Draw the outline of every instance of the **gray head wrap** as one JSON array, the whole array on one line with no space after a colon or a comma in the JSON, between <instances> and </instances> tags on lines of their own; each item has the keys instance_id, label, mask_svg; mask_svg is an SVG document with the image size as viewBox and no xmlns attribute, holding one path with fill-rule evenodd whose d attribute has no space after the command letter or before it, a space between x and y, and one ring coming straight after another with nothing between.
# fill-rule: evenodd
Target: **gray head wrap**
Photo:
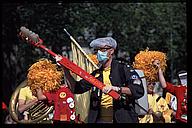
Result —
<instances>
[{"instance_id":1,"label":"gray head wrap","mask_svg":"<svg viewBox=\"0 0 192 128\"><path fill-rule=\"evenodd\" d=\"M117 45L116 40L115 40L111 37L105 37L103 38L98 38L94 40L90 43L90 47L97 48L104 47L106 45L111 47L115 49L116 49Z\"/></svg>"}]
</instances>

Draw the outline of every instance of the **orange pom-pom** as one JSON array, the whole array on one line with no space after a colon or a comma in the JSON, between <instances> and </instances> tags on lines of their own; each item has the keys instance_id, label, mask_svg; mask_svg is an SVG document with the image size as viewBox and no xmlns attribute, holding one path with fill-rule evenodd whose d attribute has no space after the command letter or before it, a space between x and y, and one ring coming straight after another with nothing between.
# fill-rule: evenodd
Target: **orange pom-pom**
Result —
<instances>
[{"instance_id":1,"label":"orange pom-pom","mask_svg":"<svg viewBox=\"0 0 192 128\"><path fill-rule=\"evenodd\" d=\"M42 88L43 91L52 91L56 90L60 87L63 75L64 74L62 70L60 72L56 64L52 64L52 62L47 59L40 59L40 60L32 65L28 70L27 79L27 83L31 90L34 95L36 94L36 89L38 88Z\"/></svg>"},{"instance_id":2,"label":"orange pom-pom","mask_svg":"<svg viewBox=\"0 0 192 128\"><path fill-rule=\"evenodd\" d=\"M153 65L153 61L155 60L159 60L161 65L160 65L163 72L165 72L165 70L167 66L166 62L167 60L166 54L162 52L156 51L149 51L149 49L145 49L147 50L141 51L135 56L135 62L133 63L133 67L140 70L144 70L143 71L146 77L147 81L154 82L158 81L158 77L157 72L158 74L158 69Z\"/></svg>"}]
</instances>

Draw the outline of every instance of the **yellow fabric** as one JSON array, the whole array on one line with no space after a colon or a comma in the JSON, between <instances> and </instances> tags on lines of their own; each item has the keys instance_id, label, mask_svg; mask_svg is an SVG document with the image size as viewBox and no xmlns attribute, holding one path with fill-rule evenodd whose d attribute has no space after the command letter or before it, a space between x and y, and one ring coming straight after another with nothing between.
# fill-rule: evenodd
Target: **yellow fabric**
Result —
<instances>
[{"instance_id":1,"label":"yellow fabric","mask_svg":"<svg viewBox=\"0 0 192 128\"><path fill-rule=\"evenodd\" d=\"M163 113L164 120L165 118L165 123L170 123L171 121L171 113L169 112L170 110L165 99L163 98L162 98L157 102L158 110L159 111Z\"/></svg>"},{"instance_id":2,"label":"yellow fabric","mask_svg":"<svg viewBox=\"0 0 192 128\"><path fill-rule=\"evenodd\" d=\"M112 121L113 119L113 98L110 96L106 94L102 93L101 102L101 108L100 119L104 121ZM103 71L103 81L106 86L112 86L109 78L110 72L111 67L110 69L110 67L106 69Z\"/></svg>"},{"instance_id":3,"label":"yellow fabric","mask_svg":"<svg viewBox=\"0 0 192 128\"><path fill-rule=\"evenodd\" d=\"M26 86L26 87L20 89L19 95L18 99L21 99L27 101L31 100L35 98L36 98L36 97L32 95L32 91L31 91L30 87Z\"/></svg>"},{"instance_id":4,"label":"yellow fabric","mask_svg":"<svg viewBox=\"0 0 192 128\"><path fill-rule=\"evenodd\" d=\"M88 117L90 102L90 95L91 91L88 91L82 94L74 94L74 98L76 103L75 107L76 109L76 115L80 114L80 120L86 123L88 122ZM72 51L72 55L70 59L73 62L83 69L89 73L90 73L94 70L98 68L99 67L95 67L86 57L82 52L77 46L78 45L80 45L73 42L71 42ZM78 82L81 78L80 77L74 74L73 73L73 76Z\"/></svg>"},{"instance_id":5,"label":"yellow fabric","mask_svg":"<svg viewBox=\"0 0 192 128\"><path fill-rule=\"evenodd\" d=\"M163 117L165 118L165 123L171 123L171 115L174 111L171 109L167 109L169 110L165 110L163 113Z\"/></svg>"},{"instance_id":6,"label":"yellow fabric","mask_svg":"<svg viewBox=\"0 0 192 128\"><path fill-rule=\"evenodd\" d=\"M166 95L165 99L168 105L169 103L170 105L170 102L172 95L171 93L167 92Z\"/></svg>"},{"instance_id":7,"label":"yellow fabric","mask_svg":"<svg viewBox=\"0 0 192 128\"><path fill-rule=\"evenodd\" d=\"M157 103L156 100L159 96L160 95L154 94L155 95L149 94L148 93L148 98L149 108L152 108L154 112L161 111L159 112L163 112L163 117L165 118L165 122L168 123L172 122L171 121L171 116L169 112L168 113L169 109L169 108L165 99L162 98L161 97ZM153 116L148 114L143 117L144 118L139 118L139 123L154 123L153 120Z\"/></svg>"}]
</instances>

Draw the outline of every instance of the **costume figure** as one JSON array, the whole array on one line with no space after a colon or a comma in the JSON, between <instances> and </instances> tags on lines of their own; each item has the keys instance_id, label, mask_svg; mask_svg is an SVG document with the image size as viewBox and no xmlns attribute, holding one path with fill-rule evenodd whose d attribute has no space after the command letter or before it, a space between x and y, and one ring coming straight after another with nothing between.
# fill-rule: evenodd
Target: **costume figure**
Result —
<instances>
[{"instance_id":1,"label":"costume figure","mask_svg":"<svg viewBox=\"0 0 192 128\"><path fill-rule=\"evenodd\" d=\"M38 100L47 100L49 104L54 104L54 112L53 123L76 123L77 121L77 117L75 113L75 105L74 98L73 94L66 83L64 77L64 73L62 69L57 66L57 65L52 63L50 60L46 59L40 59L39 61L35 63L29 68L28 79L28 84L32 90L32 93L37 96Z\"/></svg>"},{"instance_id":2,"label":"costume figure","mask_svg":"<svg viewBox=\"0 0 192 128\"><path fill-rule=\"evenodd\" d=\"M155 87L157 80L158 82L158 76L157 78L156 74L158 71L153 64L153 61L158 58L162 63L161 68L162 66L162 68L164 72L167 65L166 64L166 60L167 60L166 56L163 52L155 51L149 51L148 47L146 50L142 51L139 52L135 57L134 68L141 70L144 72L147 82L147 89L148 95L149 109L148 114L144 116L139 118L141 124L142 123L155 123L164 122L168 123L171 122L171 114L169 108L165 99L157 94L154 94L154 85Z\"/></svg>"},{"instance_id":3,"label":"costume figure","mask_svg":"<svg viewBox=\"0 0 192 128\"><path fill-rule=\"evenodd\" d=\"M155 83L151 83L149 82L147 86L148 96L149 108L150 108L147 115L143 116L144 117L139 118L139 122L142 123L170 123L171 121L171 114L169 112L169 108L165 99L157 94L154 93L154 89Z\"/></svg>"},{"instance_id":4,"label":"costume figure","mask_svg":"<svg viewBox=\"0 0 192 128\"><path fill-rule=\"evenodd\" d=\"M158 69L158 74L159 80L163 88L172 94L176 96L177 100L177 108L176 115L175 119L176 117L176 122L188 123L187 122L187 73L186 71L182 71L178 72L178 76L181 84L179 86L175 86L172 84L168 82L166 82L162 71L160 65L161 65L161 61L157 60L155 60L154 63L155 67L156 65Z\"/></svg>"}]
</instances>

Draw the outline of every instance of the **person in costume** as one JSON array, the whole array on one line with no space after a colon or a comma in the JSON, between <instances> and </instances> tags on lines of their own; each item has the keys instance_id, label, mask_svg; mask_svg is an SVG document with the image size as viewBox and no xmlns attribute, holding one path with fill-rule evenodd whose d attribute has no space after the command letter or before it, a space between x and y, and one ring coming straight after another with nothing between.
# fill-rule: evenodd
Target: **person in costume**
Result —
<instances>
[{"instance_id":1,"label":"person in costume","mask_svg":"<svg viewBox=\"0 0 192 128\"><path fill-rule=\"evenodd\" d=\"M154 92L154 86L157 84L154 82L148 82L147 87L148 97L148 101L149 107L148 114L144 116L139 118L139 122L142 123L170 123L171 121L170 110L165 99L157 94L155 93Z\"/></svg>"},{"instance_id":2,"label":"person in costume","mask_svg":"<svg viewBox=\"0 0 192 128\"><path fill-rule=\"evenodd\" d=\"M147 87L148 99L149 109L147 114L139 117L139 122L142 123L165 123L170 123L171 121L171 113L169 108L165 99L159 95L155 93L154 92L154 88L158 80L155 74L156 74L157 71L153 64L154 59L157 58L161 59L162 62L164 62L162 66L165 72L166 62L166 57L164 53L157 51L149 51L149 49L145 49L147 50L141 51L135 56L135 60L133 65L134 67L135 68L143 71L145 75L147 82Z\"/></svg>"},{"instance_id":3,"label":"person in costume","mask_svg":"<svg viewBox=\"0 0 192 128\"><path fill-rule=\"evenodd\" d=\"M63 70L51 61L47 59L40 59L39 61L35 63L29 68L28 79L28 84L30 87L32 91L33 94L37 96L38 100L47 100L49 104L54 104L54 108L53 123L76 123L77 121L77 117L75 111L75 107L74 96L65 81L64 73Z\"/></svg>"},{"instance_id":4,"label":"person in costume","mask_svg":"<svg viewBox=\"0 0 192 128\"><path fill-rule=\"evenodd\" d=\"M77 117L75 111L75 105L74 96L70 89L69 88L66 84L62 84L58 90L51 92L43 92L42 89L38 89L37 92L37 96L39 100L49 100L47 101L51 104L52 102L54 105L54 113L53 122L54 124L59 123L77 123Z\"/></svg>"},{"instance_id":5,"label":"person in costume","mask_svg":"<svg viewBox=\"0 0 192 128\"><path fill-rule=\"evenodd\" d=\"M93 40L89 45L94 48L97 55L97 59L99 62L100 69L93 71L92 75L105 84L106 86L101 90L95 87L88 82L83 79L79 81L75 81L74 79L69 80L75 85L74 88L75 93L79 93L80 94L85 92L91 90L90 104L90 108L88 116L88 123L138 123L138 115L135 111L135 100L143 96L144 95L144 91L141 80L141 79L134 69L129 65L124 64L117 61L113 58L114 52L117 46L116 41L111 37L103 37L105 38L100 38ZM121 95L121 99L115 100L110 96L108 94L112 89Z\"/></svg>"},{"instance_id":6,"label":"person in costume","mask_svg":"<svg viewBox=\"0 0 192 128\"><path fill-rule=\"evenodd\" d=\"M157 59L158 60L155 60L153 64L158 68L158 74L159 80L163 88L172 94L176 96L177 100L177 109L175 119L176 117L176 123L187 123L187 72L183 70L178 72L178 77L180 81L180 85L179 86L175 86L172 84L168 82L166 82L166 81L163 74L161 67L161 61Z\"/></svg>"}]
</instances>

